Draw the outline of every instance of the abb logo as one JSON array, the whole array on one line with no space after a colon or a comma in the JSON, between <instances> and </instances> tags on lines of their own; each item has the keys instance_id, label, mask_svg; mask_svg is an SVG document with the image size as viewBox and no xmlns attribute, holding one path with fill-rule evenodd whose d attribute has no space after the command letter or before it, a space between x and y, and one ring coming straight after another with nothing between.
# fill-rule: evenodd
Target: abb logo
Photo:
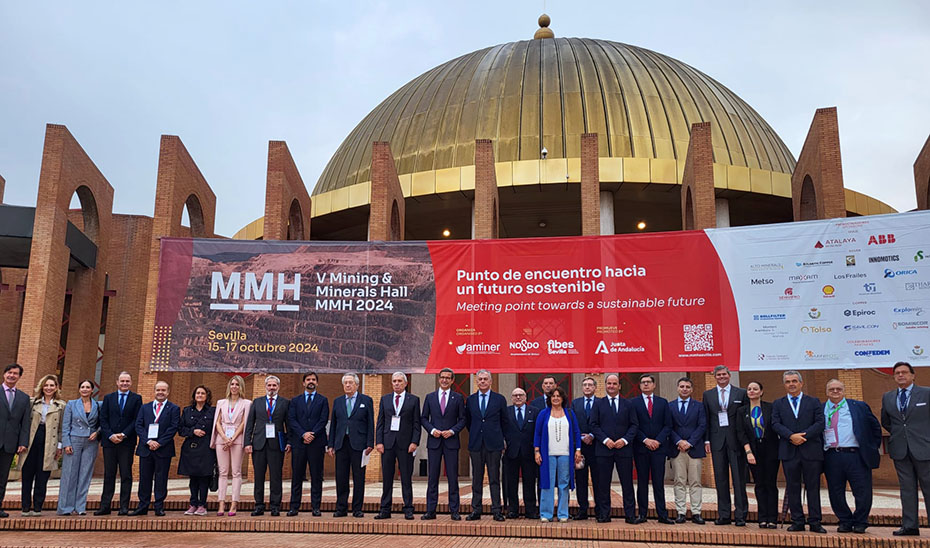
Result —
<instances>
[{"instance_id":1,"label":"abb logo","mask_svg":"<svg viewBox=\"0 0 930 548\"><path fill-rule=\"evenodd\" d=\"M895 243L895 236L894 233L890 234L870 235L867 245L875 245L890 244Z\"/></svg>"}]
</instances>

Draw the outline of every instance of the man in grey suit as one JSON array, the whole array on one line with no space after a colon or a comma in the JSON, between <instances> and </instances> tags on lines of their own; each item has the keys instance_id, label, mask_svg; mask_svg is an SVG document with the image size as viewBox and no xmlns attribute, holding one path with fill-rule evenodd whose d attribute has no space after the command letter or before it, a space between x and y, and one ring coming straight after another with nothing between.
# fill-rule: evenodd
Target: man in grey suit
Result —
<instances>
[{"instance_id":1,"label":"man in grey suit","mask_svg":"<svg viewBox=\"0 0 930 548\"><path fill-rule=\"evenodd\" d=\"M31 420L31 408L29 396L23 391L16 389L16 385L23 372L23 368L18 364L13 363L5 367L3 375L3 400L0 404L0 505L2 505L10 469L15 454L23 455L29 443ZM8 514L0 509L0 518L7 518Z\"/></svg>"},{"instance_id":2,"label":"man in grey suit","mask_svg":"<svg viewBox=\"0 0 930 548\"><path fill-rule=\"evenodd\" d=\"M914 368L908 362L899 362L894 365L893 375L898 388L883 394L881 414L881 424L890 434L888 445L888 453L893 460L899 481L902 510L902 527L892 533L896 536L919 536L918 517L919 509L917 488L919 483L926 504L930 497L930 388L916 385Z\"/></svg>"},{"instance_id":3,"label":"man in grey suit","mask_svg":"<svg viewBox=\"0 0 930 548\"><path fill-rule=\"evenodd\" d=\"M714 375L717 385L704 393L703 397L707 426L705 452L711 453L716 486L718 506L718 518L713 522L717 525L728 525L731 521L731 506L729 476L733 477L733 500L735 504L735 526L745 526L748 509L748 500L746 490L746 482L748 475L746 457L736 438L737 408L748 400L745 389L730 385L730 372L725 365L717 365L714 370Z\"/></svg>"}]
</instances>

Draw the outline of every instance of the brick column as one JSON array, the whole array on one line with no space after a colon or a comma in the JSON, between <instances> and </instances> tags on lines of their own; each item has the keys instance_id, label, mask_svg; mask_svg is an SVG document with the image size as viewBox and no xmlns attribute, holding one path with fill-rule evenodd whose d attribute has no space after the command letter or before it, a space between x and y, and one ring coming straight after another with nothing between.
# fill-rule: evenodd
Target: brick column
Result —
<instances>
[{"instance_id":1,"label":"brick column","mask_svg":"<svg viewBox=\"0 0 930 548\"><path fill-rule=\"evenodd\" d=\"M584 133L581 137L581 201L582 235L587 236L600 235L600 193L598 133Z\"/></svg>"},{"instance_id":2,"label":"brick column","mask_svg":"<svg viewBox=\"0 0 930 548\"><path fill-rule=\"evenodd\" d=\"M0 316L0 363L7 364L15 362L17 358L17 351L23 314L24 292L17 290L17 286L24 285L27 271L23 269L0 269L0 310L4 311ZM26 387L25 383L21 387ZM27 389L27 393L32 393Z\"/></svg>"},{"instance_id":3,"label":"brick column","mask_svg":"<svg viewBox=\"0 0 930 548\"><path fill-rule=\"evenodd\" d=\"M862 376L860 369L844 369L838 371L837 377L845 386L845 395L851 399L864 400Z\"/></svg>"},{"instance_id":4,"label":"brick column","mask_svg":"<svg viewBox=\"0 0 930 548\"><path fill-rule=\"evenodd\" d=\"M3 202L4 193L5 187L5 180L1 175L0 177L0 204L4 203Z\"/></svg>"},{"instance_id":5,"label":"brick column","mask_svg":"<svg viewBox=\"0 0 930 548\"><path fill-rule=\"evenodd\" d=\"M716 207L713 162L712 127L710 121L692 124L691 133L681 186L682 229L687 230L699 230L716 227Z\"/></svg>"},{"instance_id":6,"label":"brick column","mask_svg":"<svg viewBox=\"0 0 930 548\"><path fill-rule=\"evenodd\" d=\"M311 199L285 141L269 141L268 152L263 240L310 240Z\"/></svg>"},{"instance_id":7,"label":"brick column","mask_svg":"<svg viewBox=\"0 0 930 548\"><path fill-rule=\"evenodd\" d=\"M474 229L475 239L490 239L499 237L499 197L492 140L487 139L476 139L475 144L475 186L474 209Z\"/></svg>"},{"instance_id":8,"label":"brick column","mask_svg":"<svg viewBox=\"0 0 930 548\"><path fill-rule=\"evenodd\" d=\"M373 142L372 147L370 208L369 221L369 241L387 241L404 239L405 216L405 203L403 193L401 189L389 143L385 142Z\"/></svg>"},{"instance_id":9,"label":"brick column","mask_svg":"<svg viewBox=\"0 0 930 548\"><path fill-rule=\"evenodd\" d=\"M596 386L595 396L599 398L606 396L605 381L606 373L587 373L586 376L589 376L595 379L597 383Z\"/></svg>"},{"instance_id":10,"label":"brick column","mask_svg":"<svg viewBox=\"0 0 930 548\"><path fill-rule=\"evenodd\" d=\"M930 209L930 137L928 137L917 157L914 164L915 189L917 196L917 210L926 210ZM2 201L2 182L0 182L0 201Z\"/></svg>"},{"instance_id":11,"label":"brick column","mask_svg":"<svg viewBox=\"0 0 930 548\"><path fill-rule=\"evenodd\" d=\"M374 420L376 425L382 395L386 393L383 385L384 379L389 378L389 375L374 374L369 375L365 375L362 389L362 393L366 394L372 398L374 410ZM381 469L381 454L376 450L372 450L371 457L369 463L366 469L366 482L370 482L375 484L380 483L382 478Z\"/></svg>"},{"instance_id":12,"label":"brick column","mask_svg":"<svg viewBox=\"0 0 930 548\"><path fill-rule=\"evenodd\" d=\"M804 220L842 218L846 216L845 195L843 180L838 128L837 111L835 107L817 109L792 177L792 203L794 220Z\"/></svg>"}]
</instances>

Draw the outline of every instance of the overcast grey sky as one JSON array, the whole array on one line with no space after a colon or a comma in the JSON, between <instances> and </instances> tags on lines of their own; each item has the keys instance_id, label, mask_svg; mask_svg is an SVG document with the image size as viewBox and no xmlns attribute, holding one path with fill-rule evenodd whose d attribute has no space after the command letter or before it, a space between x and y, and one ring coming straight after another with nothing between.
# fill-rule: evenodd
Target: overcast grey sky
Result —
<instances>
[{"instance_id":1,"label":"overcast grey sky","mask_svg":"<svg viewBox=\"0 0 930 548\"><path fill-rule=\"evenodd\" d=\"M376 105L403 84L443 62L483 47L532 37L543 1L359 2L0 2L0 174L7 179L5 203L35 205L45 123L65 123L115 189L114 212L152 215L160 134L178 134L218 196L217 234L229 235L263 214L267 140L286 140L309 191L343 138ZM555 35L606 39L649 48L693 65L735 91L766 119L797 157L816 107L838 106L845 185L905 210L916 207L912 165L930 130L930 3L923 1L888 3L848 1L714 2L547 1Z\"/></svg>"}]
</instances>

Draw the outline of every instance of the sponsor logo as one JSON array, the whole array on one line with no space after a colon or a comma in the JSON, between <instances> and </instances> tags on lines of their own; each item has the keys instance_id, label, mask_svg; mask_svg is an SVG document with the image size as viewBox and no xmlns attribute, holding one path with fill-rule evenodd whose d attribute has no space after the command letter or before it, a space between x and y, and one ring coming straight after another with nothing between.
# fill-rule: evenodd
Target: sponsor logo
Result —
<instances>
[{"instance_id":1,"label":"sponsor logo","mask_svg":"<svg viewBox=\"0 0 930 548\"><path fill-rule=\"evenodd\" d=\"M855 279L866 278L867 276L866 274L862 273L848 272L850 273L838 274L833 275L834 280Z\"/></svg>"},{"instance_id":2,"label":"sponsor logo","mask_svg":"<svg viewBox=\"0 0 930 548\"><path fill-rule=\"evenodd\" d=\"M844 330L848 331L873 330L879 328L879 324L848 324L844 326Z\"/></svg>"},{"instance_id":3,"label":"sponsor logo","mask_svg":"<svg viewBox=\"0 0 930 548\"><path fill-rule=\"evenodd\" d=\"M790 275L788 278L789 282L794 283L804 283L811 282L815 281L819 279L819 274L801 274L797 275Z\"/></svg>"},{"instance_id":4,"label":"sponsor logo","mask_svg":"<svg viewBox=\"0 0 930 548\"><path fill-rule=\"evenodd\" d=\"M834 296L835 290L834 286L830 285L823 285L822 290L824 298L833 298Z\"/></svg>"},{"instance_id":5,"label":"sponsor logo","mask_svg":"<svg viewBox=\"0 0 930 548\"><path fill-rule=\"evenodd\" d=\"M925 312L923 308L918 306L914 307L910 306L906 306L902 307L894 307L892 310L893 313L897 315L904 315L923 316Z\"/></svg>"},{"instance_id":6,"label":"sponsor logo","mask_svg":"<svg viewBox=\"0 0 930 548\"><path fill-rule=\"evenodd\" d=\"M899 255L895 255L891 255L873 256L868 259L869 263L894 262L900 261Z\"/></svg>"},{"instance_id":7,"label":"sponsor logo","mask_svg":"<svg viewBox=\"0 0 930 548\"><path fill-rule=\"evenodd\" d=\"M578 354L577 348L576 350L572 341L547 340L547 352L551 355L555 355Z\"/></svg>"},{"instance_id":8,"label":"sponsor logo","mask_svg":"<svg viewBox=\"0 0 930 548\"><path fill-rule=\"evenodd\" d=\"M864 347L869 347L875 345L881 341L878 339L854 339L852 340L847 340L846 344L853 346Z\"/></svg>"},{"instance_id":9,"label":"sponsor logo","mask_svg":"<svg viewBox=\"0 0 930 548\"><path fill-rule=\"evenodd\" d=\"M488 355L499 354L501 346L500 344L478 343L464 343L455 347L455 351L460 355Z\"/></svg>"},{"instance_id":10,"label":"sponsor logo","mask_svg":"<svg viewBox=\"0 0 930 548\"><path fill-rule=\"evenodd\" d=\"M535 341L529 341L526 339L521 339L523 340L509 343L510 355L529 355L538 356L539 352L532 352L540 349L540 343Z\"/></svg>"},{"instance_id":11,"label":"sponsor logo","mask_svg":"<svg viewBox=\"0 0 930 548\"><path fill-rule=\"evenodd\" d=\"M858 350L854 352L854 355L858 357L885 356L891 355L891 351L886 349L882 349L878 350Z\"/></svg>"},{"instance_id":12,"label":"sponsor logo","mask_svg":"<svg viewBox=\"0 0 930 548\"><path fill-rule=\"evenodd\" d=\"M918 262L928 257L924 254L923 250L918 250L915 255L914 258L914 262Z\"/></svg>"},{"instance_id":13,"label":"sponsor logo","mask_svg":"<svg viewBox=\"0 0 930 548\"><path fill-rule=\"evenodd\" d=\"M765 361L769 362L776 361L787 361L790 359L788 355L784 354L770 354L759 353L757 356L757 361Z\"/></svg>"},{"instance_id":14,"label":"sponsor logo","mask_svg":"<svg viewBox=\"0 0 930 548\"><path fill-rule=\"evenodd\" d=\"M876 315L876 311L868 309L847 309L843 311L845 316L850 317L872 316Z\"/></svg>"},{"instance_id":15,"label":"sponsor logo","mask_svg":"<svg viewBox=\"0 0 930 548\"><path fill-rule=\"evenodd\" d=\"M915 345L912 349L912 354L915 356L922 356L924 353L924 349L919 345Z\"/></svg>"},{"instance_id":16,"label":"sponsor logo","mask_svg":"<svg viewBox=\"0 0 930 548\"><path fill-rule=\"evenodd\" d=\"M751 281L751 285L770 285L774 283L774 280L770 278L752 278Z\"/></svg>"},{"instance_id":17,"label":"sponsor logo","mask_svg":"<svg viewBox=\"0 0 930 548\"><path fill-rule=\"evenodd\" d=\"M808 312L808 314L809 318L814 319L819 319L821 316L821 312L819 309L815 308L810 308Z\"/></svg>"},{"instance_id":18,"label":"sponsor logo","mask_svg":"<svg viewBox=\"0 0 930 548\"><path fill-rule=\"evenodd\" d=\"M804 334L824 334L832 332L832 328L828 326L821 327L815 326L802 326L799 331Z\"/></svg>"},{"instance_id":19,"label":"sponsor logo","mask_svg":"<svg viewBox=\"0 0 930 548\"><path fill-rule=\"evenodd\" d=\"M930 289L930 281L922 281L918 282L905 282L905 290L909 291L922 290L926 290Z\"/></svg>"},{"instance_id":20,"label":"sponsor logo","mask_svg":"<svg viewBox=\"0 0 930 548\"><path fill-rule=\"evenodd\" d=\"M642 346L628 346L625 342L619 341L611 342L608 346L602 339L598 344L594 354L625 353L638 353L645 352L645 348Z\"/></svg>"},{"instance_id":21,"label":"sponsor logo","mask_svg":"<svg viewBox=\"0 0 930 548\"><path fill-rule=\"evenodd\" d=\"M814 246L814 248L819 249L826 248L839 247L847 245L856 243L856 237L850 237L848 238L835 238L820 240L818 240Z\"/></svg>"},{"instance_id":22,"label":"sponsor logo","mask_svg":"<svg viewBox=\"0 0 930 548\"><path fill-rule=\"evenodd\" d=\"M815 352L811 350L806 350L804 354L804 361L834 361L839 359L839 354L835 353L827 353Z\"/></svg>"},{"instance_id":23,"label":"sponsor logo","mask_svg":"<svg viewBox=\"0 0 930 548\"><path fill-rule=\"evenodd\" d=\"M846 266L848 267L857 265L856 264L856 256L854 255L847 255L846 258Z\"/></svg>"},{"instance_id":24,"label":"sponsor logo","mask_svg":"<svg viewBox=\"0 0 930 548\"><path fill-rule=\"evenodd\" d=\"M892 325L893 329L926 329L930 328L930 321L924 320L919 320L917 321L901 321L893 322Z\"/></svg>"},{"instance_id":25,"label":"sponsor logo","mask_svg":"<svg viewBox=\"0 0 930 548\"><path fill-rule=\"evenodd\" d=\"M882 293L878 289L877 284L874 282L864 283L863 286L864 291L859 295L876 295Z\"/></svg>"},{"instance_id":26,"label":"sponsor logo","mask_svg":"<svg viewBox=\"0 0 930 548\"><path fill-rule=\"evenodd\" d=\"M753 321L769 321L786 320L786 314L782 313L775 313L773 314L757 314L753 315Z\"/></svg>"},{"instance_id":27,"label":"sponsor logo","mask_svg":"<svg viewBox=\"0 0 930 548\"><path fill-rule=\"evenodd\" d=\"M784 290L783 295L779 295L779 300L796 300L800 299L800 295L795 295L793 287L789 287Z\"/></svg>"},{"instance_id":28,"label":"sponsor logo","mask_svg":"<svg viewBox=\"0 0 930 548\"><path fill-rule=\"evenodd\" d=\"M750 271L754 272L773 271L780 271L784 269L784 265L781 263L758 263L750 265Z\"/></svg>"},{"instance_id":29,"label":"sponsor logo","mask_svg":"<svg viewBox=\"0 0 930 548\"><path fill-rule=\"evenodd\" d=\"M268 272L230 272L227 278L223 272L215 271L211 273L210 310L249 311L300 311L301 277L300 273L291 274ZM350 311L352 302L348 301ZM331 301L341 303L345 301Z\"/></svg>"},{"instance_id":30,"label":"sponsor logo","mask_svg":"<svg viewBox=\"0 0 930 548\"><path fill-rule=\"evenodd\" d=\"M888 234L870 235L867 245L878 245L891 244L895 243L895 236L892 232L892 234Z\"/></svg>"},{"instance_id":31,"label":"sponsor logo","mask_svg":"<svg viewBox=\"0 0 930 548\"><path fill-rule=\"evenodd\" d=\"M886 268L884 271L884 278L894 278L898 276L902 276L917 275L917 269L898 270L894 270Z\"/></svg>"},{"instance_id":32,"label":"sponsor logo","mask_svg":"<svg viewBox=\"0 0 930 548\"><path fill-rule=\"evenodd\" d=\"M834 262L831 260L823 260L821 261L803 261L795 263L797 267L805 268L812 267L831 266Z\"/></svg>"}]
</instances>

